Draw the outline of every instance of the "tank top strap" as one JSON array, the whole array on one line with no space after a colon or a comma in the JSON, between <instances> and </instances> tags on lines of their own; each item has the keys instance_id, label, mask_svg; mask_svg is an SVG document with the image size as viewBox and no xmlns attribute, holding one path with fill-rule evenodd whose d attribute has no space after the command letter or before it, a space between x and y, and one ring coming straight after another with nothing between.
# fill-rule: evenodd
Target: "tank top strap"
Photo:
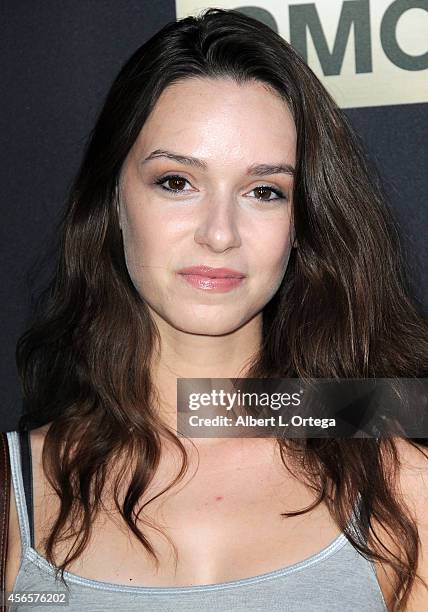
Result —
<instances>
[{"instance_id":1,"label":"tank top strap","mask_svg":"<svg viewBox=\"0 0 428 612\"><path fill-rule=\"evenodd\" d=\"M19 524L21 539L21 549L23 555L28 547L33 547L34 531L34 521L32 493L32 473L29 432L7 431L10 454L11 475ZM26 488L24 485L23 473L26 473ZM30 530L30 523L32 527Z\"/></svg>"},{"instance_id":2,"label":"tank top strap","mask_svg":"<svg viewBox=\"0 0 428 612\"><path fill-rule=\"evenodd\" d=\"M32 547L34 547L34 512L33 489L33 477L32 464L31 443L30 430L21 430L19 433L20 439L21 461L23 482L24 488L27 511L28 519L29 517L30 537L30 542Z\"/></svg>"}]
</instances>

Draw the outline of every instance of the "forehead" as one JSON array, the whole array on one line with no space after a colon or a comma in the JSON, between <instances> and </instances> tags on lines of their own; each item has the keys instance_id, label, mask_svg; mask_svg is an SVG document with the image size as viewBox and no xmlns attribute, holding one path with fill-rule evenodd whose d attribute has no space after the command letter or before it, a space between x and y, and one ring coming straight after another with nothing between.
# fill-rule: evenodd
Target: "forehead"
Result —
<instances>
[{"instance_id":1,"label":"forehead","mask_svg":"<svg viewBox=\"0 0 428 612\"><path fill-rule=\"evenodd\" d=\"M134 146L142 153L157 148L179 148L180 152L215 160L221 157L224 163L245 159L259 159L263 162L276 161L286 161L293 164L295 160L296 134L295 124L290 111L285 101L265 84L259 81L255 81L239 84L229 78L188 78L169 86L161 93Z\"/></svg>"}]
</instances>

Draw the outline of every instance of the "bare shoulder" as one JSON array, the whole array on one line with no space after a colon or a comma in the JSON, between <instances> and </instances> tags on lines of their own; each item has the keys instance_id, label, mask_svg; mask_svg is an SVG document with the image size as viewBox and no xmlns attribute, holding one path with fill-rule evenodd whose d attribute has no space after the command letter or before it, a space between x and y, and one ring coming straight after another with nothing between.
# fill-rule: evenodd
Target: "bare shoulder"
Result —
<instances>
[{"instance_id":1,"label":"bare shoulder","mask_svg":"<svg viewBox=\"0 0 428 612\"><path fill-rule=\"evenodd\" d=\"M394 438L394 443L397 453L397 466L391 466L388 458L385 468L389 470L396 467L395 476L393 483L394 493L400 501L404 504L410 519L415 521L420 541L419 557L416 570L419 576L428 582L428 472L428 449L420 444L413 445L409 440L402 438ZM395 555L402 557L401 545L385 524L372 517L372 529L378 541ZM396 577L390 566L376 560L375 569L378 581L386 601L394 600L394 587ZM419 612L424 609L428 609L428 589L418 580L413 582L409 601L406 608L406 612Z\"/></svg>"},{"instance_id":2,"label":"bare shoulder","mask_svg":"<svg viewBox=\"0 0 428 612\"><path fill-rule=\"evenodd\" d=\"M397 448L400 464L398 474L398 485L400 494L412 513L417 525L420 542L420 551L417 568L417 572L428 584L428 448L416 443L416 448L407 439L397 439ZM423 609L428 609L428 590L418 579L413 586L409 603L406 612L417 612Z\"/></svg>"},{"instance_id":3,"label":"bare shoulder","mask_svg":"<svg viewBox=\"0 0 428 612\"><path fill-rule=\"evenodd\" d=\"M12 591L19 569L22 557L21 552L21 539L19 522L13 485L11 486L10 495L9 518L8 541L7 553L6 574L5 586L7 591ZM33 464L38 464L40 460L44 439L51 423L31 431L31 448ZM33 477L37 474L37 470L33 470Z\"/></svg>"},{"instance_id":4,"label":"bare shoulder","mask_svg":"<svg viewBox=\"0 0 428 612\"><path fill-rule=\"evenodd\" d=\"M411 442L405 439L397 438L395 441L399 459L398 480L399 491L405 499L406 503L409 503L417 514L424 509L426 515L428 499L428 448L420 444ZM423 519L422 514L419 518Z\"/></svg>"},{"instance_id":5,"label":"bare shoulder","mask_svg":"<svg viewBox=\"0 0 428 612\"><path fill-rule=\"evenodd\" d=\"M31 441L32 445L35 444L39 446L43 447L43 443L47 433L52 423L50 422L38 428L34 429L31 430Z\"/></svg>"},{"instance_id":6,"label":"bare shoulder","mask_svg":"<svg viewBox=\"0 0 428 612\"><path fill-rule=\"evenodd\" d=\"M425 467L428 457L428 447L416 442L413 440L411 441L405 438L394 438L395 443L401 460L406 464L413 463L415 467ZM414 464L415 460L418 464Z\"/></svg>"}]
</instances>

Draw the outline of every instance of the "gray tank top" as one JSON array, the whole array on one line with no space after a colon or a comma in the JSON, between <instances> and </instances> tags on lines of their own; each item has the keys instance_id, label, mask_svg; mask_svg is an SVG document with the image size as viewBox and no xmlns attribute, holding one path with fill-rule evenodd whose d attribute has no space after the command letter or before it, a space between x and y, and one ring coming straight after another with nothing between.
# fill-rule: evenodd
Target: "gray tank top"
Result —
<instances>
[{"instance_id":1,"label":"gray tank top","mask_svg":"<svg viewBox=\"0 0 428 612\"><path fill-rule=\"evenodd\" d=\"M371 561L362 556L350 543L342 532L334 541L317 553L297 563L269 572L243 579L219 583L185 587L147 587L127 586L85 578L69 572L64 572L65 579L69 586L68 605L39 605L35 608L28 604L12 604L8 610L51 612L80 612L85 609L94 612L103 612L107 610L163 612L231 612L237 611L254 612L355 612L363 610L367 612L387 612L385 602ZM20 567L12 591L65 593L65 587L54 575L55 568L32 547L29 518L23 480L19 433L15 431L7 433L10 451L12 478L22 543ZM356 508L349 526L353 530Z\"/></svg>"}]
</instances>

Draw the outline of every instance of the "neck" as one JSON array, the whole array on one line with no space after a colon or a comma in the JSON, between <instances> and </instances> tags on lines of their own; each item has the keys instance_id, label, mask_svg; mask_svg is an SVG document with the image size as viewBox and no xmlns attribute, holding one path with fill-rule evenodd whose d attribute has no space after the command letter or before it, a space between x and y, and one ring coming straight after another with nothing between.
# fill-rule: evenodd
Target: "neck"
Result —
<instances>
[{"instance_id":1,"label":"neck","mask_svg":"<svg viewBox=\"0 0 428 612\"><path fill-rule=\"evenodd\" d=\"M260 348L262 336L262 312L255 316L243 326L236 330L227 334L219 335L202 335L184 332L172 326L156 314L152 314L160 333L161 345L157 353L152 359L152 379L159 395L159 414L164 423L175 430L177 422L177 378L228 378L245 377L245 370L252 358L256 355Z\"/></svg>"}]
</instances>

